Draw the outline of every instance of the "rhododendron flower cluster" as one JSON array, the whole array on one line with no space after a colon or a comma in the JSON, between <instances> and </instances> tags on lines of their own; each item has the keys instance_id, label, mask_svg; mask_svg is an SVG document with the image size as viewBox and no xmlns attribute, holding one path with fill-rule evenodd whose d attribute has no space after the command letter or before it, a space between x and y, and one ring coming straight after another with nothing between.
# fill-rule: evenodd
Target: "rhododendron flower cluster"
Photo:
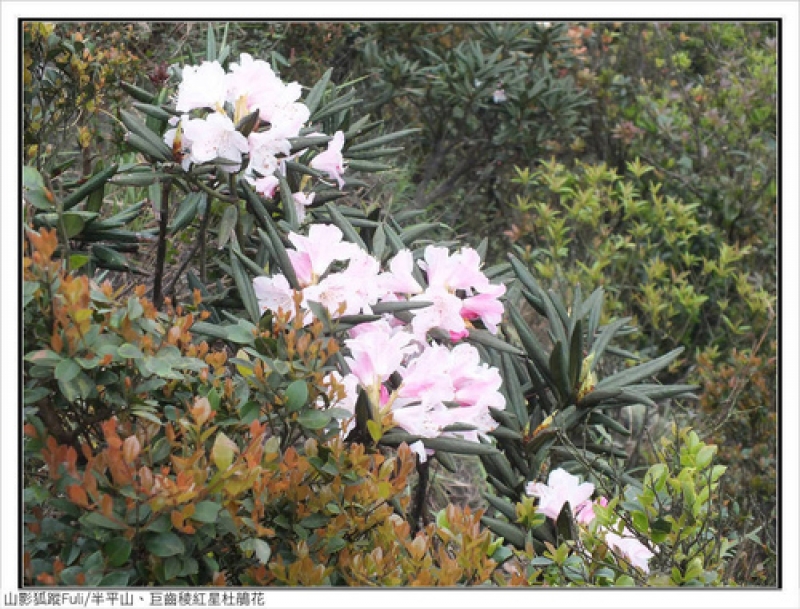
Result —
<instances>
[{"instance_id":1,"label":"rhododendron flower cluster","mask_svg":"<svg viewBox=\"0 0 800 609\"><path fill-rule=\"evenodd\" d=\"M309 302L319 303L332 318L373 313L373 307L382 302L418 302L424 306L406 311L406 322L389 313L378 320L359 324L350 329L344 343L349 354L344 358L349 370L330 377L345 388L346 396L337 406L354 411L359 389L365 391L374 413L390 408L396 424L410 433L425 438L453 435L474 441L497 426L488 409L505 407L499 370L481 362L479 352L469 343L460 342L479 319L488 332L496 333L504 308L499 298L505 293L505 286L492 284L480 268L480 257L474 249L464 248L452 254L444 247L428 246L416 263L410 250L400 250L382 269L379 261L356 245L342 240L342 231L334 225L313 224L307 236L291 232L288 239L294 247L287 252L300 287L297 293L282 274L254 279L254 289L261 308L290 316L303 315L304 324L312 320ZM468 426L462 430L448 431L449 425ZM423 281L423 286L415 277L415 263Z\"/></svg>"},{"instance_id":2,"label":"rhododendron flower cluster","mask_svg":"<svg viewBox=\"0 0 800 609\"><path fill-rule=\"evenodd\" d=\"M301 155L304 149L292 154L290 138L298 137L311 116L308 108L300 102L301 88L297 82L284 83L267 62L242 53L238 63L232 63L227 73L217 61L205 62L198 66L184 66L174 106L183 116L171 119L172 127L164 135L165 142L181 155L181 166L188 172L192 165L214 162L222 172L239 172L244 164L244 177L262 195L272 198L279 183L274 174L282 170L284 161ZM341 152L344 145L344 133L336 132L327 149L312 159L311 166L325 173L342 188L345 165ZM292 193L299 219L304 220L306 206L312 202L314 196L303 193ZM259 115L255 127L246 135L236 129L241 120L256 111Z\"/></svg>"},{"instance_id":3,"label":"rhododendron flower cluster","mask_svg":"<svg viewBox=\"0 0 800 609\"><path fill-rule=\"evenodd\" d=\"M564 505L568 503L577 523L587 527L595 520L594 505L607 506L607 498L601 497L594 503L590 498L596 488L589 482L580 483L579 478L560 468L550 472L547 484L530 482L526 486L526 494L539 498L538 511L555 521L558 517ZM642 569L645 573L649 572L649 560L655 554L638 539L626 526L618 533L610 528L598 527L597 532L604 536L604 540L608 547L621 555L633 566Z\"/></svg>"}]
</instances>

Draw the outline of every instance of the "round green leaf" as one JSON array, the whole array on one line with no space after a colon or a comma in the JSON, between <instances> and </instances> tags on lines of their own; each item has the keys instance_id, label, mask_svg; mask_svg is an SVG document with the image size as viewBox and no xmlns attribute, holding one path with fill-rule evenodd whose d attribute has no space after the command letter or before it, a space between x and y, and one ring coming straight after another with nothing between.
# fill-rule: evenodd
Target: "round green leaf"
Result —
<instances>
[{"instance_id":1,"label":"round green leaf","mask_svg":"<svg viewBox=\"0 0 800 609\"><path fill-rule=\"evenodd\" d=\"M127 562L130 556L132 547L131 542L124 538L114 538L105 544L103 550L109 565L113 567L121 567Z\"/></svg>"},{"instance_id":2,"label":"round green leaf","mask_svg":"<svg viewBox=\"0 0 800 609\"><path fill-rule=\"evenodd\" d=\"M330 414L324 411L310 410L302 413L298 418L298 422L307 429L316 430L324 428L330 422L331 418Z\"/></svg>"},{"instance_id":3,"label":"round green leaf","mask_svg":"<svg viewBox=\"0 0 800 609\"><path fill-rule=\"evenodd\" d=\"M289 412L295 412L301 409L306 403L308 399L308 391L306 382L304 380L298 379L289 384L285 392L286 406Z\"/></svg>"},{"instance_id":4,"label":"round green leaf","mask_svg":"<svg viewBox=\"0 0 800 609\"><path fill-rule=\"evenodd\" d=\"M146 549L151 553L159 557L166 557L178 555L185 552L185 548L181 539L174 533L167 531L153 536L145 545Z\"/></svg>"},{"instance_id":5,"label":"round green leaf","mask_svg":"<svg viewBox=\"0 0 800 609\"><path fill-rule=\"evenodd\" d=\"M81 369L78 363L71 359L63 359L56 367L54 373L56 379L64 383L68 383L74 379L80 373Z\"/></svg>"}]
</instances>

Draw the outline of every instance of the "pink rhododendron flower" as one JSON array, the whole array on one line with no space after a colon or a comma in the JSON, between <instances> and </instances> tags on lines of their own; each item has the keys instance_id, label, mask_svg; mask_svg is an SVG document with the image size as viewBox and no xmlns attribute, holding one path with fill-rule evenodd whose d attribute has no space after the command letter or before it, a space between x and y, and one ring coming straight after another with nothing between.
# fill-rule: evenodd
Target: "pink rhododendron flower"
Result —
<instances>
[{"instance_id":1,"label":"pink rhododendron flower","mask_svg":"<svg viewBox=\"0 0 800 609\"><path fill-rule=\"evenodd\" d=\"M470 344L459 344L452 350L441 344L432 344L424 347L420 354L399 370L402 381L393 404L393 414L396 423L411 433L432 437L443 434L442 429L455 423L463 423L475 426L475 431L445 432L478 442L478 434L490 431L498 425L490 415L489 408L505 409L505 400L499 390L501 382L498 371L481 362L477 350ZM423 419L415 422L411 420L410 409Z\"/></svg>"},{"instance_id":2,"label":"pink rhododendron flower","mask_svg":"<svg viewBox=\"0 0 800 609\"><path fill-rule=\"evenodd\" d=\"M227 172L233 172L238 171L241 165L242 155L248 152L248 143L246 138L236 130L234 125L230 118L220 113L214 112L204 119L192 119L181 124L185 141L183 145L188 147L190 152L189 161L199 164L221 159L220 169Z\"/></svg>"},{"instance_id":3,"label":"pink rhododendron flower","mask_svg":"<svg viewBox=\"0 0 800 609\"><path fill-rule=\"evenodd\" d=\"M315 224L310 227L308 237L295 233L291 233L287 236L296 249L287 251L299 281L304 285L315 283L328 269L334 260L349 260L359 248L354 244L342 241L342 231L334 225Z\"/></svg>"},{"instance_id":4,"label":"pink rhododendron flower","mask_svg":"<svg viewBox=\"0 0 800 609\"><path fill-rule=\"evenodd\" d=\"M297 217L299 222L303 222L305 220L306 212L306 208L312 204L315 197L316 193L309 193L297 192L292 194L292 197Z\"/></svg>"},{"instance_id":5,"label":"pink rhododendron flower","mask_svg":"<svg viewBox=\"0 0 800 609\"><path fill-rule=\"evenodd\" d=\"M253 279L253 286L260 308L262 314L267 310L275 312L283 311L290 314L290 319L294 319L295 313L294 291L290 286L285 276L279 274L271 277L260 276Z\"/></svg>"},{"instance_id":6,"label":"pink rhododendron flower","mask_svg":"<svg viewBox=\"0 0 800 609\"><path fill-rule=\"evenodd\" d=\"M341 153L344 143L344 133L338 130L334 135L332 140L328 144L327 150L319 154L312 159L309 166L317 170L328 174L329 177L337 181L339 189L343 189L344 183L342 176L345 169L343 157Z\"/></svg>"},{"instance_id":7,"label":"pink rhododendron flower","mask_svg":"<svg viewBox=\"0 0 800 609\"><path fill-rule=\"evenodd\" d=\"M439 328L448 332L453 340L457 340L467 335L468 331L461 315L462 300L442 287L429 287L426 291L411 298L411 301L429 301L432 305L419 309L412 310L413 318L411 323L414 336L423 343L428 331L434 328Z\"/></svg>"},{"instance_id":8,"label":"pink rhododendron flower","mask_svg":"<svg viewBox=\"0 0 800 609\"><path fill-rule=\"evenodd\" d=\"M608 532L605 537L606 544L612 549L620 553L630 562L632 566L642 569L645 573L649 573L649 559L653 557L654 553L625 529L622 536L612 532Z\"/></svg>"},{"instance_id":9,"label":"pink rhododendron flower","mask_svg":"<svg viewBox=\"0 0 800 609\"><path fill-rule=\"evenodd\" d=\"M269 175L262 178L256 179L254 182L255 190L267 198L273 197L279 185L279 179L273 175Z\"/></svg>"},{"instance_id":10,"label":"pink rhododendron flower","mask_svg":"<svg viewBox=\"0 0 800 609\"><path fill-rule=\"evenodd\" d=\"M182 72L182 80L178 89L175 106L178 112L188 112L194 109L203 108L210 108L216 110L221 110L226 99L227 87L225 71L217 61L210 62L204 61L200 66L184 66Z\"/></svg>"},{"instance_id":11,"label":"pink rhododendron flower","mask_svg":"<svg viewBox=\"0 0 800 609\"><path fill-rule=\"evenodd\" d=\"M413 254L408 250L400 250L389 262L389 271L382 274L379 279L382 291L386 293L414 295L424 291L412 274L413 266Z\"/></svg>"},{"instance_id":12,"label":"pink rhododendron flower","mask_svg":"<svg viewBox=\"0 0 800 609\"><path fill-rule=\"evenodd\" d=\"M293 132L290 136L295 136L299 130L308 120L310 113L305 105L297 101L303 92L300 86L297 82L284 83L272 69L268 63L262 60L255 60L248 54L242 53L239 63L232 63L227 77L227 100L235 104L244 104L248 113L258 109L261 120L274 126L279 125Z\"/></svg>"},{"instance_id":13,"label":"pink rhododendron flower","mask_svg":"<svg viewBox=\"0 0 800 609\"><path fill-rule=\"evenodd\" d=\"M490 333L497 334L497 325L502 319L504 312L504 305L499 301L499 297L505 293L506 288L503 284L495 285L490 284L484 287L482 292L464 299L460 314L465 320L472 320L480 318Z\"/></svg>"},{"instance_id":14,"label":"pink rhododendron flower","mask_svg":"<svg viewBox=\"0 0 800 609\"><path fill-rule=\"evenodd\" d=\"M363 387L375 390L376 396L379 392L379 385L389 378L391 374L397 371L406 355L415 349L409 345L413 337L406 332L393 328L386 322L382 320L365 325L356 337L344 340L345 344L350 351L351 355L345 359L352 373L356 376Z\"/></svg>"},{"instance_id":15,"label":"pink rhododendron flower","mask_svg":"<svg viewBox=\"0 0 800 609\"><path fill-rule=\"evenodd\" d=\"M595 518L594 505L599 505L603 507L608 506L608 500L604 497L600 497L594 502L587 500L578 505L575 511L575 518L577 522L583 525L589 525Z\"/></svg>"},{"instance_id":16,"label":"pink rhododendron flower","mask_svg":"<svg viewBox=\"0 0 800 609\"><path fill-rule=\"evenodd\" d=\"M539 498L538 510L553 520L557 519L565 503L569 503L573 513L580 504L588 499L594 491L594 485L588 482L580 483L579 478L560 468L550 472L547 484L530 482L526 487L526 493Z\"/></svg>"},{"instance_id":17,"label":"pink rhododendron flower","mask_svg":"<svg viewBox=\"0 0 800 609\"><path fill-rule=\"evenodd\" d=\"M279 156L288 156L292 147L287 138L279 136L273 129L268 131L251 133L247 139L249 149L250 159L245 176L251 180L261 177L272 176L280 166Z\"/></svg>"}]
</instances>

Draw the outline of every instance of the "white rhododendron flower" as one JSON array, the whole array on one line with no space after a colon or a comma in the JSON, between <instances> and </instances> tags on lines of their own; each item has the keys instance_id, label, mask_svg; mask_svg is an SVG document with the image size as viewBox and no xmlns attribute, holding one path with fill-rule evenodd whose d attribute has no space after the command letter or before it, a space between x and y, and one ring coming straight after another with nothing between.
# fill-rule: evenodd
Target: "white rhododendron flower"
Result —
<instances>
[{"instance_id":1,"label":"white rhododendron flower","mask_svg":"<svg viewBox=\"0 0 800 609\"><path fill-rule=\"evenodd\" d=\"M178 89L175 106L178 112L189 112L194 109L209 108L213 110L222 110L227 94L227 85L225 71L217 61L209 62L205 61L200 66L183 66L182 79Z\"/></svg>"}]
</instances>

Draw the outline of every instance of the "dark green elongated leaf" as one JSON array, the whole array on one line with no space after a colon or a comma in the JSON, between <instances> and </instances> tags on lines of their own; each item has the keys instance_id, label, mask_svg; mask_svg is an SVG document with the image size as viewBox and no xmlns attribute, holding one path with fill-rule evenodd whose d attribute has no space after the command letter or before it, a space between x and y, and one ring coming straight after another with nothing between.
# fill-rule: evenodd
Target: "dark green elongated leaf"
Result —
<instances>
[{"instance_id":1,"label":"dark green elongated leaf","mask_svg":"<svg viewBox=\"0 0 800 609\"><path fill-rule=\"evenodd\" d=\"M556 305L556 294L550 289L547 294L543 299L543 303L548 321L549 321L550 330L553 334L555 343L560 343L560 348L563 350L562 357L566 361L568 354L567 350L568 344L565 328L565 321L562 317ZM556 345L554 349L558 348Z\"/></svg>"},{"instance_id":2,"label":"dark green elongated leaf","mask_svg":"<svg viewBox=\"0 0 800 609\"><path fill-rule=\"evenodd\" d=\"M401 147L390 147L364 151L355 153L348 149L348 154L347 158L353 160L363 160L367 161L382 157L389 156L395 157L405 149Z\"/></svg>"},{"instance_id":3,"label":"dark green elongated leaf","mask_svg":"<svg viewBox=\"0 0 800 609\"><path fill-rule=\"evenodd\" d=\"M436 438L420 438L426 447L435 450L441 450L456 454L471 455L479 455L494 454L498 453L497 448L492 445L486 444L481 444L457 438L438 437Z\"/></svg>"},{"instance_id":4,"label":"dark green elongated leaf","mask_svg":"<svg viewBox=\"0 0 800 609\"><path fill-rule=\"evenodd\" d=\"M485 330L470 328L468 331L469 333L466 339L469 342L473 342L504 353L508 353L513 355L524 356L525 354L522 350L514 346L502 339Z\"/></svg>"},{"instance_id":5,"label":"dark green elongated leaf","mask_svg":"<svg viewBox=\"0 0 800 609\"><path fill-rule=\"evenodd\" d=\"M535 365L548 382L551 383L553 378L549 370L549 357L544 349L538 341L519 311L513 304L509 303L508 309L511 320L518 334L527 355Z\"/></svg>"},{"instance_id":6,"label":"dark green elongated leaf","mask_svg":"<svg viewBox=\"0 0 800 609\"><path fill-rule=\"evenodd\" d=\"M218 242L217 246L220 250L224 248L234 233L235 228L238 221L238 207L235 205L227 205L224 211L218 227Z\"/></svg>"},{"instance_id":7,"label":"dark green elongated leaf","mask_svg":"<svg viewBox=\"0 0 800 609\"><path fill-rule=\"evenodd\" d=\"M86 209L90 212L99 212L101 209L103 204L105 193L105 184L101 184L101 186L92 192L87 198Z\"/></svg>"},{"instance_id":8,"label":"dark green elongated leaf","mask_svg":"<svg viewBox=\"0 0 800 609\"><path fill-rule=\"evenodd\" d=\"M304 103L308 109L311 115L313 115L317 109L329 82L332 74L333 68L329 68L311 89L305 99Z\"/></svg>"},{"instance_id":9,"label":"dark green elongated leaf","mask_svg":"<svg viewBox=\"0 0 800 609\"><path fill-rule=\"evenodd\" d=\"M421 223L409 227L402 230L399 236L405 247L407 247L414 242L430 231L439 229L443 226L438 223Z\"/></svg>"},{"instance_id":10,"label":"dark green elongated leaf","mask_svg":"<svg viewBox=\"0 0 800 609\"><path fill-rule=\"evenodd\" d=\"M185 553L185 547L183 541L174 533L167 531L152 536L145 544L146 549L152 554L159 557L166 557L175 556Z\"/></svg>"},{"instance_id":11,"label":"dark green elongated leaf","mask_svg":"<svg viewBox=\"0 0 800 609\"><path fill-rule=\"evenodd\" d=\"M625 436L631 436L631 431L623 425L614 419L598 411L593 411L588 418L588 422L591 424L601 425L607 429L607 430L615 432Z\"/></svg>"},{"instance_id":12,"label":"dark green elongated leaf","mask_svg":"<svg viewBox=\"0 0 800 609\"><path fill-rule=\"evenodd\" d=\"M517 486L519 479L518 475L512 470L511 465L505 454L499 452L496 454L481 455L481 460L488 473L490 473L499 481L511 491Z\"/></svg>"},{"instance_id":13,"label":"dark green elongated leaf","mask_svg":"<svg viewBox=\"0 0 800 609\"><path fill-rule=\"evenodd\" d=\"M348 109L362 102L362 100L355 97L355 91L351 89L348 93L317 110L317 112L311 116L311 121L316 122L333 115Z\"/></svg>"},{"instance_id":14,"label":"dark green elongated leaf","mask_svg":"<svg viewBox=\"0 0 800 609\"><path fill-rule=\"evenodd\" d=\"M142 103L151 104L155 101L155 96L154 94L128 82L122 81L119 84L124 91Z\"/></svg>"},{"instance_id":15,"label":"dark green elongated leaf","mask_svg":"<svg viewBox=\"0 0 800 609\"><path fill-rule=\"evenodd\" d=\"M587 394L578 402L578 406L582 408L590 408L604 402L615 400L621 393L623 389L616 387L613 388L601 389L596 388Z\"/></svg>"},{"instance_id":16,"label":"dark green elongated leaf","mask_svg":"<svg viewBox=\"0 0 800 609\"><path fill-rule=\"evenodd\" d=\"M587 349L591 352L595 350L595 335L599 326L603 308L604 296L604 291L599 287L584 304L585 316L588 316L587 323Z\"/></svg>"},{"instance_id":17,"label":"dark green elongated leaf","mask_svg":"<svg viewBox=\"0 0 800 609\"><path fill-rule=\"evenodd\" d=\"M579 383L583 360L583 322L579 319L575 321L572 330L569 354L568 371L568 376L571 389L577 387Z\"/></svg>"},{"instance_id":18,"label":"dark green elongated leaf","mask_svg":"<svg viewBox=\"0 0 800 609\"><path fill-rule=\"evenodd\" d=\"M288 175L292 175L296 174L303 175L307 175L318 178L324 178L326 174L323 173L301 163L286 160L285 163ZM315 204L317 198L321 195L318 194L315 198ZM334 192L341 192L337 190Z\"/></svg>"},{"instance_id":19,"label":"dark green elongated leaf","mask_svg":"<svg viewBox=\"0 0 800 609\"><path fill-rule=\"evenodd\" d=\"M643 394L654 400L677 397L696 398L692 393L700 388L696 385L670 385L648 384L637 384L635 387L636 392Z\"/></svg>"},{"instance_id":20,"label":"dark green elongated leaf","mask_svg":"<svg viewBox=\"0 0 800 609\"><path fill-rule=\"evenodd\" d=\"M216 38L214 28L212 24L209 24L207 31L206 59L209 63L217 60L217 51Z\"/></svg>"},{"instance_id":21,"label":"dark green elongated leaf","mask_svg":"<svg viewBox=\"0 0 800 609\"><path fill-rule=\"evenodd\" d=\"M367 160L357 159L350 159L347 164L348 170L368 173L384 171L394 169L394 165Z\"/></svg>"},{"instance_id":22,"label":"dark green elongated leaf","mask_svg":"<svg viewBox=\"0 0 800 609\"><path fill-rule=\"evenodd\" d=\"M239 247L233 247L232 250L236 256L246 268L248 271L257 277L266 275L264 269L262 268L243 253L241 251Z\"/></svg>"},{"instance_id":23,"label":"dark green elongated leaf","mask_svg":"<svg viewBox=\"0 0 800 609\"><path fill-rule=\"evenodd\" d=\"M62 209L66 211L74 207L93 192L105 184L111 177L115 175L118 169L118 164L114 163L109 167L100 171L92 176L87 181L65 198L62 202Z\"/></svg>"},{"instance_id":24,"label":"dark green elongated leaf","mask_svg":"<svg viewBox=\"0 0 800 609\"><path fill-rule=\"evenodd\" d=\"M149 141L136 133L130 132L126 134L124 139L127 144L135 150L160 161L167 162L171 160L171 150L169 154L159 146L155 146Z\"/></svg>"},{"instance_id":25,"label":"dark green elongated leaf","mask_svg":"<svg viewBox=\"0 0 800 609\"><path fill-rule=\"evenodd\" d=\"M583 301L580 307L577 307L573 302L573 311L576 311L575 317L578 319L583 319L593 311L599 308L602 312L602 305L604 298L604 289L601 287L593 291L587 299Z\"/></svg>"},{"instance_id":26,"label":"dark green elongated leaf","mask_svg":"<svg viewBox=\"0 0 800 609\"><path fill-rule=\"evenodd\" d=\"M489 410L492 417L502 425L513 431L521 431L520 421L517 416L505 410L500 410L490 407Z\"/></svg>"},{"instance_id":27,"label":"dark green elongated leaf","mask_svg":"<svg viewBox=\"0 0 800 609\"><path fill-rule=\"evenodd\" d=\"M545 313L543 302L546 296L544 292L536 280L530 272L520 260L511 254L509 258L512 268L517 277L529 293L532 306L541 314Z\"/></svg>"},{"instance_id":28,"label":"dark green elongated leaf","mask_svg":"<svg viewBox=\"0 0 800 609\"><path fill-rule=\"evenodd\" d=\"M489 433L490 435L500 440L511 440L520 441L524 438L521 433L502 426L499 426Z\"/></svg>"},{"instance_id":29,"label":"dark green elongated leaf","mask_svg":"<svg viewBox=\"0 0 800 609\"><path fill-rule=\"evenodd\" d=\"M261 316L260 309L257 298L255 294L252 281L246 272L243 265L239 259L235 254L231 253L231 267L233 278L243 303L250 319L254 323L258 323Z\"/></svg>"},{"instance_id":30,"label":"dark green elongated leaf","mask_svg":"<svg viewBox=\"0 0 800 609\"><path fill-rule=\"evenodd\" d=\"M240 119L236 126L236 130L246 137L249 136L252 131L258 123L260 115L260 110L257 109Z\"/></svg>"},{"instance_id":31,"label":"dark green elongated leaf","mask_svg":"<svg viewBox=\"0 0 800 609\"><path fill-rule=\"evenodd\" d=\"M331 217L331 221L342 231L347 240L358 245L363 249L366 250L366 245L351 223L341 212L337 207L329 203L325 206Z\"/></svg>"},{"instance_id":32,"label":"dark green elongated leaf","mask_svg":"<svg viewBox=\"0 0 800 609\"><path fill-rule=\"evenodd\" d=\"M377 303L371 307L374 314L379 315L387 313L395 313L425 308L430 306L434 303L427 301L399 301L395 302L381 302Z\"/></svg>"},{"instance_id":33,"label":"dark green elongated leaf","mask_svg":"<svg viewBox=\"0 0 800 609\"><path fill-rule=\"evenodd\" d=\"M140 215L143 211L146 200L143 199L135 204L128 206L124 210L113 216L100 220L92 220L90 227L95 230L102 230L119 228Z\"/></svg>"},{"instance_id":34,"label":"dark green elongated leaf","mask_svg":"<svg viewBox=\"0 0 800 609\"><path fill-rule=\"evenodd\" d=\"M200 192L190 192L181 202L168 228L170 234L173 235L183 229L190 225L197 215L199 207L200 200L208 195L204 193Z\"/></svg>"},{"instance_id":35,"label":"dark green elongated leaf","mask_svg":"<svg viewBox=\"0 0 800 609\"><path fill-rule=\"evenodd\" d=\"M550 356L549 365L550 374L555 381L555 388L559 394L562 402L567 400L571 394L574 387L570 385L568 373L568 363L565 359L564 354L564 350L560 341L557 341Z\"/></svg>"},{"instance_id":36,"label":"dark green elongated leaf","mask_svg":"<svg viewBox=\"0 0 800 609\"><path fill-rule=\"evenodd\" d=\"M331 141L334 137L327 135L320 135L316 136L309 136L290 138L289 139L292 154L299 151L312 146L319 146L324 145Z\"/></svg>"},{"instance_id":37,"label":"dark green elongated leaf","mask_svg":"<svg viewBox=\"0 0 800 609\"><path fill-rule=\"evenodd\" d=\"M520 528L512 524L493 518L482 516L480 522L497 535L502 537L519 549L524 549L526 544L526 535L522 532Z\"/></svg>"},{"instance_id":38,"label":"dark green elongated leaf","mask_svg":"<svg viewBox=\"0 0 800 609\"><path fill-rule=\"evenodd\" d=\"M123 123L130 133L139 137L150 145L154 151L158 151L160 155L166 157L164 160L171 160L172 156L172 150L160 136L149 128L134 114L125 110L120 110L120 118Z\"/></svg>"},{"instance_id":39,"label":"dark green elongated leaf","mask_svg":"<svg viewBox=\"0 0 800 609\"><path fill-rule=\"evenodd\" d=\"M601 389L627 386L649 377L665 368L683 352L683 346L672 351L647 363L641 364L625 370L603 379L597 384L596 388Z\"/></svg>"},{"instance_id":40,"label":"dark green elongated leaf","mask_svg":"<svg viewBox=\"0 0 800 609\"><path fill-rule=\"evenodd\" d=\"M133 106L145 114L158 120L165 121L169 121L172 117L177 116L177 114L169 111L157 105L150 104L139 102L134 102Z\"/></svg>"},{"instance_id":41,"label":"dark green elongated leaf","mask_svg":"<svg viewBox=\"0 0 800 609\"><path fill-rule=\"evenodd\" d=\"M300 285L292 265L285 247L279 235L277 227L271 218L267 217L267 239L271 245L271 248L277 258L277 262L280 270L286 278L291 287L296 290L300 290ZM261 234L263 240L265 237L263 231L259 230L259 234Z\"/></svg>"},{"instance_id":42,"label":"dark green elongated leaf","mask_svg":"<svg viewBox=\"0 0 800 609\"><path fill-rule=\"evenodd\" d=\"M446 452L440 451L434 453L434 458L441 463L443 467L452 473L454 473L457 471L457 467L456 463L451 455Z\"/></svg>"},{"instance_id":43,"label":"dark green elongated leaf","mask_svg":"<svg viewBox=\"0 0 800 609\"><path fill-rule=\"evenodd\" d=\"M376 137L370 140L356 144L348 148L348 152L359 152L376 148L421 131L419 128L411 128Z\"/></svg>"},{"instance_id":44,"label":"dark green elongated leaf","mask_svg":"<svg viewBox=\"0 0 800 609\"><path fill-rule=\"evenodd\" d=\"M213 338L227 340L228 336L226 330L222 327L215 324L200 321L193 324L191 329L193 333L201 334Z\"/></svg>"},{"instance_id":45,"label":"dark green elongated leaf","mask_svg":"<svg viewBox=\"0 0 800 609\"><path fill-rule=\"evenodd\" d=\"M275 175L279 178L279 188L284 217L293 231L297 231L299 228L299 222L292 194L286 178L280 171L276 171Z\"/></svg>"},{"instance_id":46,"label":"dark green elongated leaf","mask_svg":"<svg viewBox=\"0 0 800 609\"><path fill-rule=\"evenodd\" d=\"M501 356L501 367L503 374L503 387L507 396L509 409L517 421L524 420L527 416L525 400L517 373L510 354L504 353Z\"/></svg>"},{"instance_id":47,"label":"dark green elongated leaf","mask_svg":"<svg viewBox=\"0 0 800 609\"><path fill-rule=\"evenodd\" d=\"M605 409L633 404L642 404L654 408L657 406L655 402L647 396L641 393L635 392L635 386L623 389L615 398L609 400L605 400L595 408Z\"/></svg>"},{"instance_id":48,"label":"dark green elongated leaf","mask_svg":"<svg viewBox=\"0 0 800 609\"><path fill-rule=\"evenodd\" d=\"M239 184L248 209L253 214L261 228L267 229L269 222L269 213L261 197L242 179Z\"/></svg>"},{"instance_id":49,"label":"dark green elongated leaf","mask_svg":"<svg viewBox=\"0 0 800 609\"><path fill-rule=\"evenodd\" d=\"M486 493L481 493L485 500L486 499L488 503L512 522L516 521L517 518L515 506L508 501L499 497Z\"/></svg>"},{"instance_id":50,"label":"dark green elongated leaf","mask_svg":"<svg viewBox=\"0 0 800 609\"><path fill-rule=\"evenodd\" d=\"M168 174L162 172L147 170L149 171L140 171L123 173L115 175L110 181L113 184L128 186L138 186L142 187L154 184L160 180L168 177Z\"/></svg>"},{"instance_id":51,"label":"dark green elongated leaf","mask_svg":"<svg viewBox=\"0 0 800 609\"><path fill-rule=\"evenodd\" d=\"M594 370L607 347L609 343L621 327L625 325L632 318L621 318L605 326L594 341L591 352L595 356L590 366L590 370Z\"/></svg>"}]
</instances>

